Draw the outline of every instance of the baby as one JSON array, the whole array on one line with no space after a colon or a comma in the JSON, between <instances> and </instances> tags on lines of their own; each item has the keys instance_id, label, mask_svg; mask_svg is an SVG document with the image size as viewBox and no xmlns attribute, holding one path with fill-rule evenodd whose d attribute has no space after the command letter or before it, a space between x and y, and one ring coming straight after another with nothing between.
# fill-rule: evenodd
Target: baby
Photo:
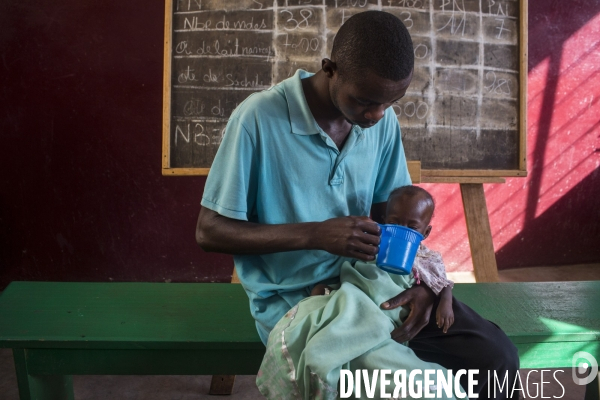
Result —
<instances>
[{"instance_id":1,"label":"baby","mask_svg":"<svg viewBox=\"0 0 600 400\"><path fill-rule=\"evenodd\" d=\"M382 303L417 284L426 284L439 298L436 319L437 325L446 333L453 323L452 300L451 290L454 284L446 278L443 262L439 253L420 246L410 275L389 274L376 266L375 262L344 262L340 269L340 284L319 284L314 287L310 296L299 302L279 321L269 335L266 352L257 377L257 385L262 394L269 399L334 399L339 397L338 387L341 370L389 370L393 371L438 370L446 374L452 374L442 366L419 359L408 346L396 342L390 337L393 330L402 325L410 311L406 308L387 310L380 307ZM429 193L419 187L405 186L394 190L390 195L386 212L385 223L405 226L415 230L427 237L431 231L430 221L434 210L434 202ZM375 391L379 394L381 382L377 380ZM369 398L364 390L358 398ZM422 386L426 383L422 380L413 384ZM452 395L439 399L456 399Z\"/></svg>"},{"instance_id":2,"label":"baby","mask_svg":"<svg viewBox=\"0 0 600 400\"><path fill-rule=\"evenodd\" d=\"M435 207L434 199L426 190L416 186L404 186L396 189L389 196L385 220L385 224L391 224L404 226L423 234L423 240L429 236L432 228L430 224ZM423 283L427 286L440 298L436 312L436 324L446 333L454 321L454 314L452 310L452 294L453 282L447 279L443 262L440 253L429 249L421 244L414 262L411 274L416 280L417 284ZM330 293L332 288L322 284L317 284L311 292L311 296Z\"/></svg>"}]
</instances>

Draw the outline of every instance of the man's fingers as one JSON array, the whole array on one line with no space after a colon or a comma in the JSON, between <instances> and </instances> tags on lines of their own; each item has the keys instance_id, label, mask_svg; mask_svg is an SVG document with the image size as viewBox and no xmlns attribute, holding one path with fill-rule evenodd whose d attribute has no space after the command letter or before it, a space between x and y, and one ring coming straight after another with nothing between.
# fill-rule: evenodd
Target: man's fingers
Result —
<instances>
[{"instance_id":1,"label":"man's fingers","mask_svg":"<svg viewBox=\"0 0 600 400\"><path fill-rule=\"evenodd\" d=\"M380 238L379 236L364 232L360 232L355 234L355 235L352 241L361 244L368 246L378 246L380 243Z\"/></svg>"},{"instance_id":2,"label":"man's fingers","mask_svg":"<svg viewBox=\"0 0 600 400\"><path fill-rule=\"evenodd\" d=\"M374 235L378 237L380 236L381 230L378 224L371 219L367 217L361 217L357 219L357 227L361 229L361 231L365 232L369 234Z\"/></svg>"},{"instance_id":3,"label":"man's fingers","mask_svg":"<svg viewBox=\"0 0 600 400\"><path fill-rule=\"evenodd\" d=\"M366 262L375 260L375 255L365 254L365 253L354 250L355 251L351 251L349 254L350 257L355 258L362 261L366 261Z\"/></svg>"},{"instance_id":4,"label":"man's fingers","mask_svg":"<svg viewBox=\"0 0 600 400\"><path fill-rule=\"evenodd\" d=\"M370 255L375 255L377 254L379 249L378 245L364 244L366 243L357 242L359 243L353 243L354 250L363 253Z\"/></svg>"},{"instance_id":5,"label":"man's fingers","mask_svg":"<svg viewBox=\"0 0 600 400\"><path fill-rule=\"evenodd\" d=\"M406 304L410 301L410 297L404 294L408 293L405 291L381 304L381 308L388 310L397 308ZM407 322L410 318L410 314L407 320Z\"/></svg>"},{"instance_id":6,"label":"man's fingers","mask_svg":"<svg viewBox=\"0 0 600 400\"><path fill-rule=\"evenodd\" d=\"M391 336L393 340L399 343L402 343L410 340L415 335L412 333L412 329L404 323L401 327L397 328L393 331L392 330Z\"/></svg>"}]
</instances>

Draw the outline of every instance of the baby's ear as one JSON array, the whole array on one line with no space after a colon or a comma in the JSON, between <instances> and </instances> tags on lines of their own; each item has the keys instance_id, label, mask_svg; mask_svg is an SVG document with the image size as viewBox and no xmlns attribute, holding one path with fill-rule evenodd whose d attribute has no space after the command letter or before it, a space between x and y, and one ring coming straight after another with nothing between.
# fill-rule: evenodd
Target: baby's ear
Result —
<instances>
[{"instance_id":1,"label":"baby's ear","mask_svg":"<svg viewBox=\"0 0 600 400\"><path fill-rule=\"evenodd\" d=\"M429 235L431 231L432 227L430 224L429 227L428 225L425 231L424 238L422 239L426 239Z\"/></svg>"}]
</instances>

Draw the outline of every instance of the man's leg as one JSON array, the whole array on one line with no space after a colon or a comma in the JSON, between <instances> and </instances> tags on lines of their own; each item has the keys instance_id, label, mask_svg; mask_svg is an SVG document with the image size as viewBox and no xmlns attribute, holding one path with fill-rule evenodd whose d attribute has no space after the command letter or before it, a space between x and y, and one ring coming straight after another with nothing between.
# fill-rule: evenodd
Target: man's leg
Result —
<instances>
[{"instance_id":1,"label":"man's leg","mask_svg":"<svg viewBox=\"0 0 600 400\"><path fill-rule=\"evenodd\" d=\"M455 321L446 334L436 325L435 314L437 302L434 306L429 323L414 339L409 342L409 346L417 356L426 361L437 363L454 372L460 369L479 369L478 383L475 387L475 392L479 394L479 399L493 399L497 400L512 399L518 400L520 391L516 390L511 398L511 394L519 367L519 360L516 348L501 329L491 322L484 319L466 305L453 298L453 309L455 316ZM460 382L463 387L467 388L467 379L464 375ZM503 383L505 388L499 390ZM488 370L490 378L488 383ZM516 388L520 388L518 382ZM504 384L505 377L508 378Z\"/></svg>"}]
</instances>

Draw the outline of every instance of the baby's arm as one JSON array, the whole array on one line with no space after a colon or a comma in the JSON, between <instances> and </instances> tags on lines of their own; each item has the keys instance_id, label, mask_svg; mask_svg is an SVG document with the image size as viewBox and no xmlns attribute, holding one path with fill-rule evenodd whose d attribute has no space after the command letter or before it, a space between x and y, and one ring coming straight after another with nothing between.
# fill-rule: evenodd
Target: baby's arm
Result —
<instances>
[{"instance_id":1,"label":"baby's arm","mask_svg":"<svg viewBox=\"0 0 600 400\"><path fill-rule=\"evenodd\" d=\"M436 322L438 327L443 328L445 334L454 321L454 316L452 308L452 292L453 282L447 278L443 261L440 253L429 249L422 244L418 250L416 262L413 268L417 270L424 284L431 288L434 293L438 296L440 300L436 312Z\"/></svg>"},{"instance_id":2,"label":"baby's arm","mask_svg":"<svg viewBox=\"0 0 600 400\"><path fill-rule=\"evenodd\" d=\"M454 322L454 315L452 307L452 290L450 286L445 286L442 290L439 295L440 298L436 313L436 323L439 328L443 328L443 332L446 333L450 327Z\"/></svg>"}]
</instances>

